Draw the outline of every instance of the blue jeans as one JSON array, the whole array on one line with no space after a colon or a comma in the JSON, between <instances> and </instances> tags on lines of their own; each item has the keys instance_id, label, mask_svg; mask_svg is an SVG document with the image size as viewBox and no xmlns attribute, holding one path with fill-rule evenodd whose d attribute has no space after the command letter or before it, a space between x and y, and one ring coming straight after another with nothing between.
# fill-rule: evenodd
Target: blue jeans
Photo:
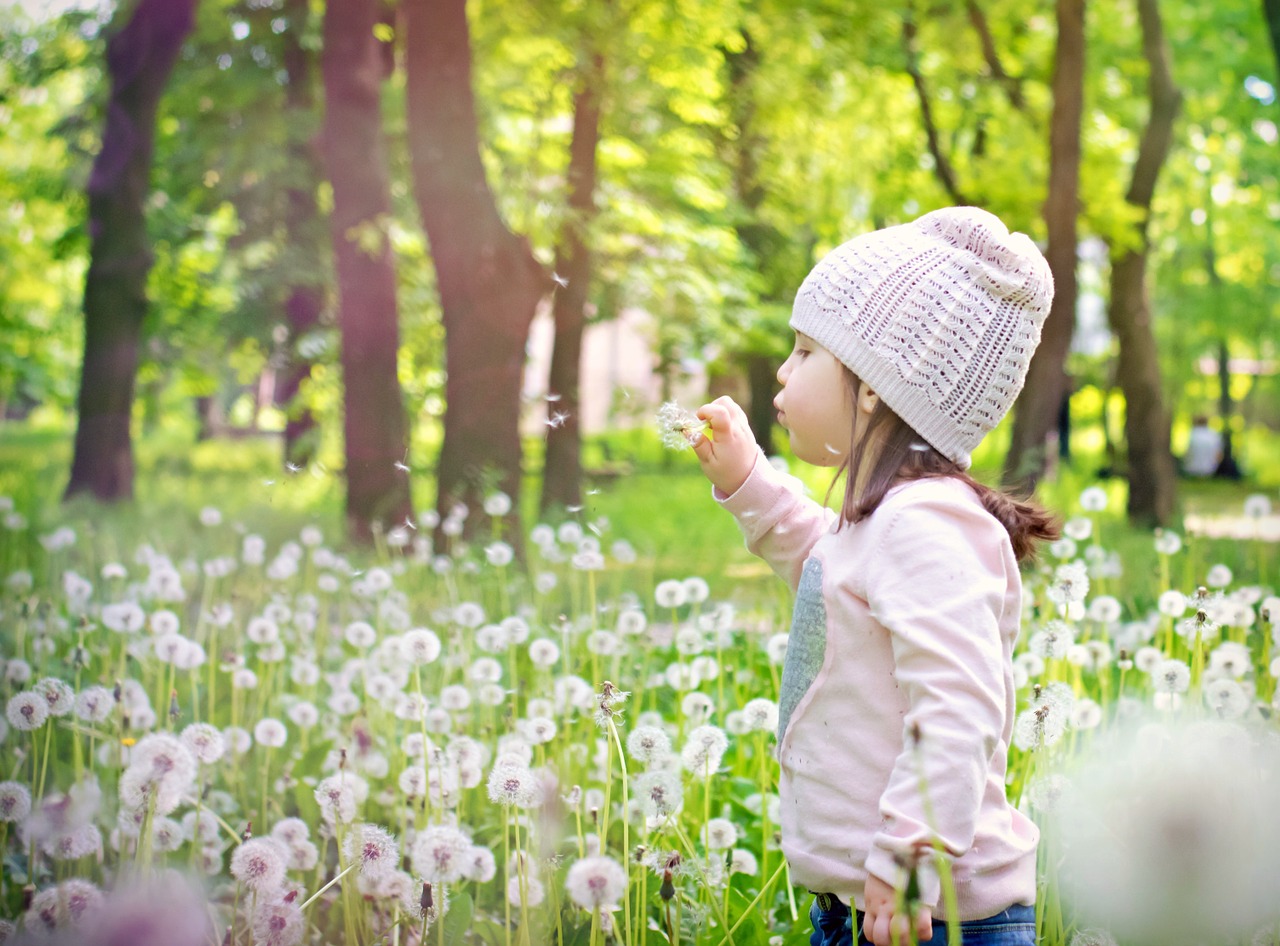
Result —
<instances>
[{"instance_id":1,"label":"blue jeans","mask_svg":"<svg viewBox=\"0 0 1280 946\"><path fill-rule=\"evenodd\" d=\"M1035 907L1018 904L998 914L984 919L960 922L963 946L1034 946L1036 933ZM814 930L810 939L811 946L866 946L870 942L862 934L863 915L861 911L852 912L849 907L831 894L819 894L810 909L810 919ZM934 920L932 939L920 941L920 946L945 946L947 939L947 928L945 922Z\"/></svg>"}]
</instances>

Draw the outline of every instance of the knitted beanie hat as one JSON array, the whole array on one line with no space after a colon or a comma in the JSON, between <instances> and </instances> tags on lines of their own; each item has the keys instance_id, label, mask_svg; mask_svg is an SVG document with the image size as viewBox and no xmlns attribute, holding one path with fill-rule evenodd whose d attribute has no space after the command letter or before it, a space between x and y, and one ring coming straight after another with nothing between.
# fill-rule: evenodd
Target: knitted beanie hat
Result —
<instances>
[{"instance_id":1,"label":"knitted beanie hat","mask_svg":"<svg viewBox=\"0 0 1280 946\"><path fill-rule=\"evenodd\" d=\"M925 440L946 457L968 468L971 452L1008 411L1021 389L1053 297L1053 279L1046 259L1026 234L1010 233L998 217L975 207L954 207L934 211L910 223L878 230L848 241L825 256L809 274L798 291L789 325L829 350Z\"/></svg>"}]
</instances>

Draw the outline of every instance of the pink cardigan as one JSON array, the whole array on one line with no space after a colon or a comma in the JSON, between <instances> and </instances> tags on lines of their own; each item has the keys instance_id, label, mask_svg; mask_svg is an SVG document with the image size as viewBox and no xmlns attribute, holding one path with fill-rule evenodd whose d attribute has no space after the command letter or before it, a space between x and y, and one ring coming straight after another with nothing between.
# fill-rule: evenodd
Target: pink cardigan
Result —
<instances>
[{"instance_id":1,"label":"pink cardigan","mask_svg":"<svg viewBox=\"0 0 1280 946\"><path fill-rule=\"evenodd\" d=\"M1015 706L1011 654L1020 624L1021 579L1006 531L965 483L950 477L918 480L893 488L870 518L837 531L835 514L804 496L798 480L774 470L761 455L747 481L731 496L715 496L736 517L751 551L765 559L797 594L780 695L779 743L782 846L795 882L817 892L831 892L862 910L868 872L894 885L903 883L901 857L936 833L951 856L960 920L984 919L1017 903L1034 904L1037 827L1006 800L1004 784ZM920 874L922 899L946 920L932 857L924 857ZM922 797L918 762L922 762L934 819L932 832ZM907 736L919 732L918 748Z\"/></svg>"}]
</instances>

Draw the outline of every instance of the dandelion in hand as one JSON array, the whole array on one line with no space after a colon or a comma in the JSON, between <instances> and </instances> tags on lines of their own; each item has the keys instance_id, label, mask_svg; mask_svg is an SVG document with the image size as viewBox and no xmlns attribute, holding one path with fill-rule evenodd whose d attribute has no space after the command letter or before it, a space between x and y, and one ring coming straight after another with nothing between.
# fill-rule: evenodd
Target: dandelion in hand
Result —
<instances>
[{"instance_id":1,"label":"dandelion in hand","mask_svg":"<svg viewBox=\"0 0 1280 946\"><path fill-rule=\"evenodd\" d=\"M664 446L679 450L690 448L702 436L706 436L710 439L710 430L707 424L691 412L684 409L673 401L663 404L658 413L658 422Z\"/></svg>"}]
</instances>

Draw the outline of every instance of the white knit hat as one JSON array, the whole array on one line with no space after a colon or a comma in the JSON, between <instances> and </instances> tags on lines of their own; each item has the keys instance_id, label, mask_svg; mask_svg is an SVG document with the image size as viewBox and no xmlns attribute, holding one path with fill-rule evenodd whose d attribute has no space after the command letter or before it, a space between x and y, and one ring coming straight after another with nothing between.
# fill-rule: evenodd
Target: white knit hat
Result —
<instances>
[{"instance_id":1,"label":"white knit hat","mask_svg":"<svg viewBox=\"0 0 1280 946\"><path fill-rule=\"evenodd\" d=\"M1009 232L997 216L975 207L954 207L934 211L910 223L874 231L844 243L822 259L806 278L797 293L790 325L830 351L925 440L944 455L967 469L971 452L1008 411L1021 389L1053 297L1053 279L1046 259L1027 235Z\"/></svg>"}]
</instances>

